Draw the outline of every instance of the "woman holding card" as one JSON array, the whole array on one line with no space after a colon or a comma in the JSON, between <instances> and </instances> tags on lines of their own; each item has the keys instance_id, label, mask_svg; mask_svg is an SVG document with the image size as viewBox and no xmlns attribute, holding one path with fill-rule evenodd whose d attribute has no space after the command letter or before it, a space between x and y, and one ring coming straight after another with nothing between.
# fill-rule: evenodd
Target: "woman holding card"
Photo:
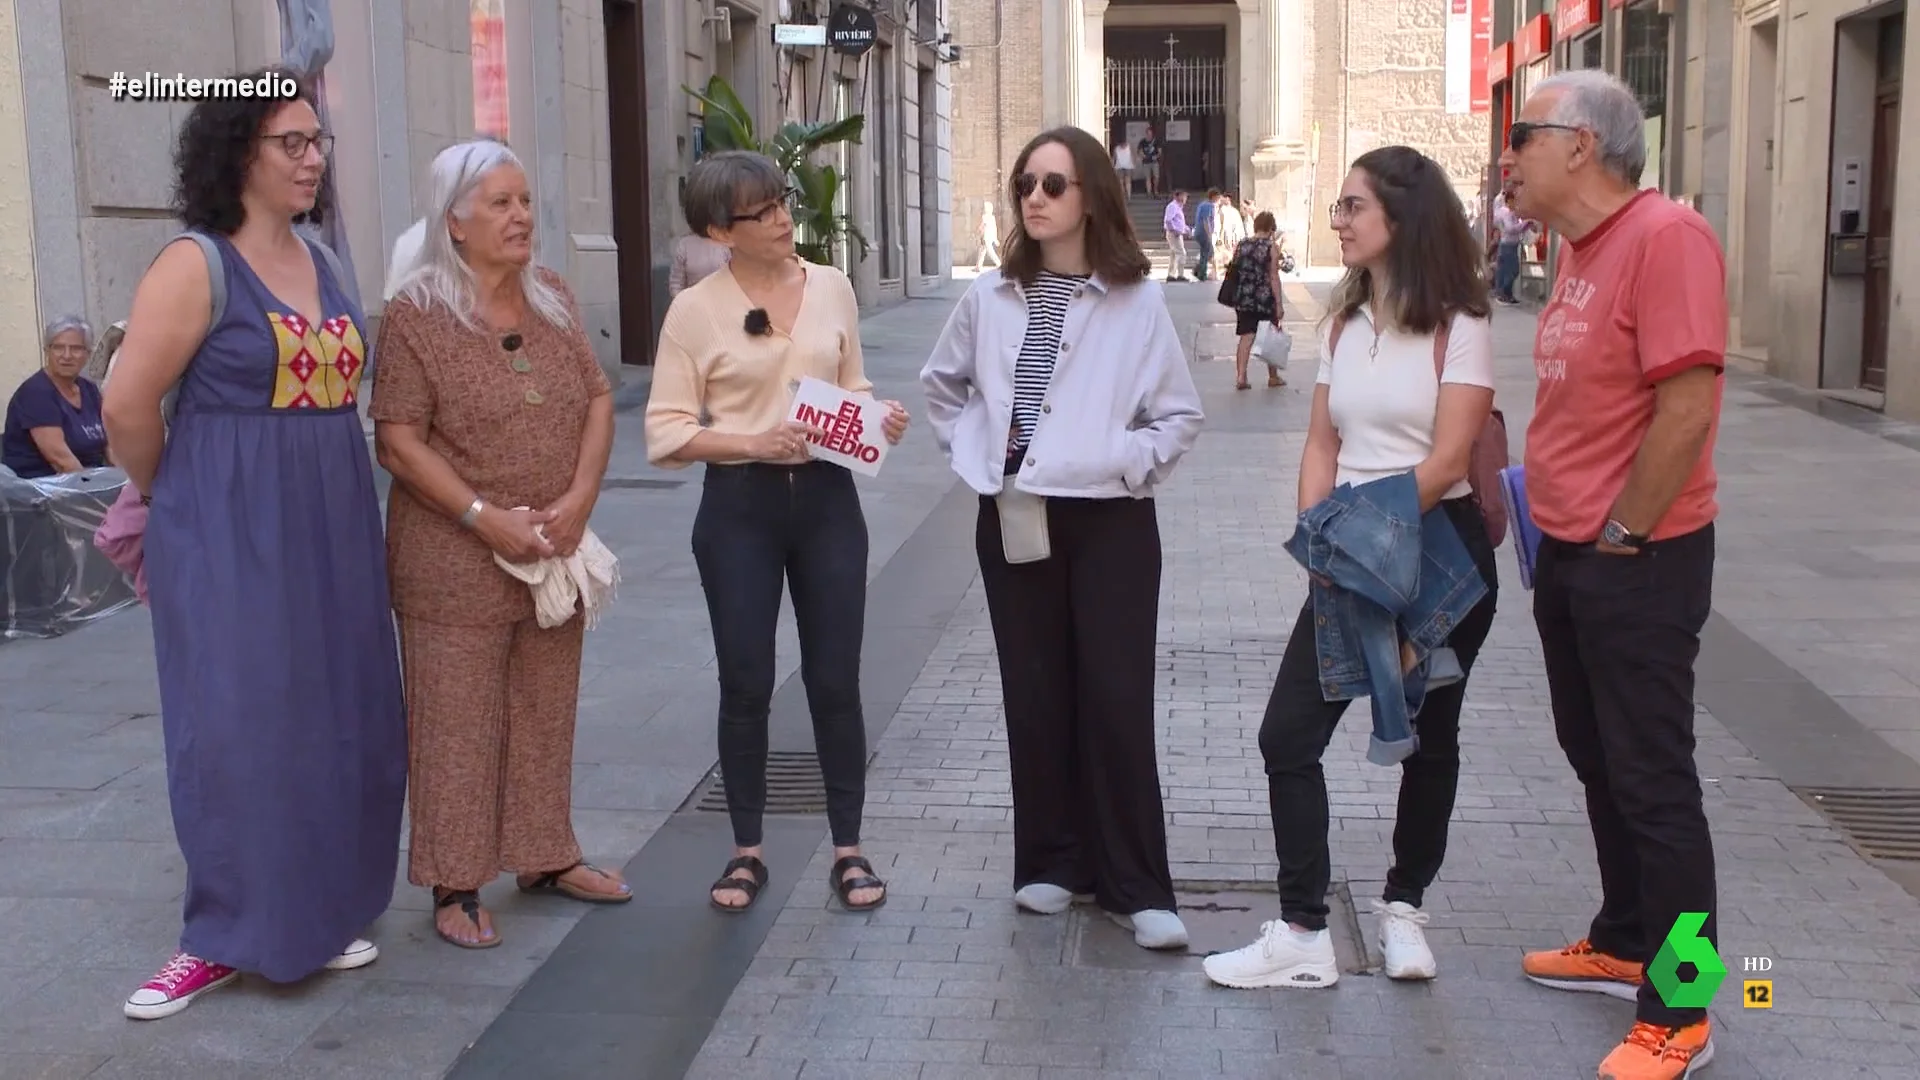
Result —
<instances>
[{"instance_id":1,"label":"woman holding card","mask_svg":"<svg viewBox=\"0 0 1920 1080\"><path fill-rule=\"evenodd\" d=\"M1094 899L1147 948L1182 948L1188 939L1173 896L1156 754L1154 688L1161 548L1153 493L1198 437L1203 417L1183 346L1129 223L1124 192L1106 149L1082 129L1062 128L1036 136L1014 163L1011 195L1018 210L1003 266L976 279L951 318L922 373L931 425L955 472L981 496L976 543L1002 673L1015 820L1014 902L1031 913L1059 914L1077 900Z\"/></svg>"},{"instance_id":2,"label":"woman holding card","mask_svg":"<svg viewBox=\"0 0 1920 1080\"><path fill-rule=\"evenodd\" d=\"M709 892L715 908L744 912L770 879L761 855L769 713L776 675L775 643L783 580L791 593L800 640L802 670L826 792L835 861L829 883L847 910L869 910L885 902L886 888L860 850L867 744L859 691L868 558L867 529L853 476L842 466L810 459L808 440L825 432L787 421L795 386L809 376L863 396L872 390L863 368L855 293L844 273L796 258L788 179L774 162L756 152L728 151L703 158L687 175L682 208L691 230L728 248L728 264L675 296L662 328L646 416L648 459L663 468L708 464L691 542L709 608L720 682L719 749L736 853ZM882 430L889 443L899 443L909 422L904 407L888 400Z\"/></svg>"}]
</instances>

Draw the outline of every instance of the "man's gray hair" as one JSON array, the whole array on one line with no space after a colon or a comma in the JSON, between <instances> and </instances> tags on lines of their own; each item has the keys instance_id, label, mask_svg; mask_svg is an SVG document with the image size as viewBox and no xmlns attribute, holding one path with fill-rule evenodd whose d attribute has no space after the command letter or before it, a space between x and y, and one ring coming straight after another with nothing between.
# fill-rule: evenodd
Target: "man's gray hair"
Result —
<instances>
[{"instance_id":1,"label":"man's gray hair","mask_svg":"<svg viewBox=\"0 0 1920 1080\"><path fill-rule=\"evenodd\" d=\"M695 235L707 237L710 229L726 230L732 226L734 215L741 210L769 203L782 197L788 186L788 179L772 159L753 151L734 150L715 153L703 158L693 166L688 174L682 198L683 213L689 227Z\"/></svg>"},{"instance_id":2,"label":"man's gray hair","mask_svg":"<svg viewBox=\"0 0 1920 1080\"><path fill-rule=\"evenodd\" d=\"M1632 89L1616 77L1598 69L1581 69L1552 74L1537 84L1534 94L1557 92L1558 98L1548 119L1552 122L1591 131L1597 140L1602 167L1629 183L1638 186L1646 163L1645 116Z\"/></svg>"},{"instance_id":3,"label":"man's gray hair","mask_svg":"<svg viewBox=\"0 0 1920 1080\"><path fill-rule=\"evenodd\" d=\"M69 331L80 331L84 346L90 349L93 342L93 332L89 322L79 315L65 314L54 318L45 325L42 340L43 349L50 347L56 337Z\"/></svg>"},{"instance_id":4,"label":"man's gray hair","mask_svg":"<svg viewBox=\"0 0 1920 1080\"><path fill-rule=\"evenodd\" d=\"M473 195L488 174L504 166L522 167L520 160L506 144L485 138L455 144L437 154L431 166L431 197L421 224L423 233L418 253L393 285L395 295L404 296L424 311L438 303L447 306L465 326L479 330L477 279L453 239L446 219L467 220L471 215ZM527 304L543 319L556 327L571 328L573 318L562 295L539 278L537 263L530 261L521 273L521 285Z\"/></svg>"}]
</instances>

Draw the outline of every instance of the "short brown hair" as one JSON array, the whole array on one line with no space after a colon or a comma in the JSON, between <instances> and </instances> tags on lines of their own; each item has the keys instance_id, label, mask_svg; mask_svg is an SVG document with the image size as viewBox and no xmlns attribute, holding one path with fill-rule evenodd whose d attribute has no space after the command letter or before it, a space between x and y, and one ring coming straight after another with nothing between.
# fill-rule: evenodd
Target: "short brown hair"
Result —
<instances>
[{"instance_id":1,"label":"short brown hair","mask_svg":"<svg viewBox=\"0 0 1920 1080\"><path fill-rule=\"evenodd\" d=\"M1361 155L1352 165L1366 174L1370 187L1394 230L1385 257L1390 270L1384 309L1389 323L1408 333L1427 335L1459 313L1485 319L1491 312L1488 283L1481 273L1485 260L1484 249L1475 241L1449 177L1438 163L1409 146L1386 146ZM1350 268L1333 292L1328 313L1351 317L1372 294L1371 273L1363 267Z\"/></svg>"},{"instance_id":2,"label":"short brown hair","mask_svg":"<svg viewBox=\"0 0 1920 1080\"><path fill-rule=\"evenodd\" d=\"M1017 211L1022 201L1010 185L1025 171L1033 151L1052 142L1065 147L1072 159L1087 217L1085 228L1086 257L1091 269L1110 285L1136 284L1147 276L1152 268L1136 237L1119 177L1106 150L1094 136L1078 127L1064 126L1037 134L1018 154L1011 173L1009 193L1015 208L1002 271L1005 276L1031 286L1042 269L1041 246L1024 231L1024 215Z\"/></svg>"},{"instance_id":3,"label":"short brown hair","mask_svg":"<svg viewBox=\"0 0 1920 1080\"><path fill-rule=\"evenodd\" d=\"M1271 212L1261 211L1254 216L1254 229L1255 233L1270 232L1277 232L1277 220Z\"/></svg>"}]
</instances>

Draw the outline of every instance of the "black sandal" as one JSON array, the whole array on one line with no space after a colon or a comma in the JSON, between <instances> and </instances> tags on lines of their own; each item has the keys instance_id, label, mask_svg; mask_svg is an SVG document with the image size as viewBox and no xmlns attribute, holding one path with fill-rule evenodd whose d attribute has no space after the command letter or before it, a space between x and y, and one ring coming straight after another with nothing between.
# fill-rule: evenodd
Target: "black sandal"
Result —
<instances>
[{"instance_id":1,"label":"black sandal","mask_svg":"<svg viewBox=\"0 0 1920 1080\"><path fill-rule=\"evenodd\" d=\"M716 909L730 913L741 913L751 908L761 891L769 881L769 873L765 864L756 856L745 855L735 857L727 863L722 875L710 888L710 904ZM743 893L746 898L745 904L733 905L722 903L714 894L729 891ZM733 877L734 872L745 868L752 874L751 878Z\"/></svg>"},{"instance_id":2,"label":"black sandal","mask_svg":"<svg viewBox=\"0 0 1920 1080\"><path fill-rule=\"evenodd\" d=\"M874 868L866 858L855 854L838 859L834 864L831 873L831 883L841 903L848 911L861 912L876 909L886 902L886 883L874 876ZM861 889L879 889L884 891L878 899L862 904L855 904L849 899L852 892ZM862 871L861 875L850 879L845 876L850 869Z\"/></svg>"},{"instance_id":3,"label":"black sandal","mask_svg":"<svg viewBox=\"0 0 1920 1080\"><path fill-rule=\"evenodd\" d=\"M516 881L519 889L526 893L558 893L580 902L602 904L617 904L629 902L633 897L630 887L623 884L623 892L611 894L590 892L563 880L564 875L583 868L610 881L611 877L605 870L584 861L565 868L540 874L527 881Z\"/></svg>"},{"instance_id":4,"label":"black sandal","mask_svg":"<svg viewBox=\"0 0 1920 1080\"><path fill-rule=\"evenodd\" d=\"M433 891L435 910L435 932L443 940L457 947L476 950L493 948L501 945L502 939L496 930L492 938L482 938L474 942L465 941L446 933L440 926L437 911L457 904L471 922L477 932L482 930L479 916L481 904L476 890L443 890L437 887Z\"/></svg>"}]
</instances>

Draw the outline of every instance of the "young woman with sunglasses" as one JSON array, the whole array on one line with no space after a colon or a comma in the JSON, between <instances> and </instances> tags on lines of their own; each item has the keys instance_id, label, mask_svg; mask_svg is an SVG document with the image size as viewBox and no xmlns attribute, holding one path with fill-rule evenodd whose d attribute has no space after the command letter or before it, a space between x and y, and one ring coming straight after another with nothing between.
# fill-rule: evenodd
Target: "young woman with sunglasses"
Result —
<instances>
[{"instance_id":1,"label":"young woman with sunglasses","mask_svg":"<svg viewBox=\"0 0 1920 1080\"><path fill-rule=\"evenodd\" d=\"M1498 588L1493 548L1468 480L1472 447L1491 414L1494 378L1488 285L1480 275L1482 257L1446 173L1438 164L1409 147L1389 145L1356 160L1330 213L1347 273L1335 289L1321 333L1321 359L1299 479L1298 507L1302 514L1328 497L1338 484L1362 484L1411 471L1417 483L1420 509L1445 512L1489 590L1446 638L1464 676L1428 690L1417 716L1418 749L1401 763L1400 791L1384 893L1374 904L1386 975L1395 979L1433 979L1436 963L1424 937L1423 894L1442 866L1460 767L1458 734L1467 676L1492 625ZM1350 702L1323 700L1317 651L1315 604L1308 599L1288 640L1257 740L1267 773L1277 858L1280 918L1264 924L1260 938L1244 948L1207 957L1203 967L1212 981L1234 988L1328 988L1340 977L1327 924L1330 878L1329 803L1321 759ZM1445 331L1444 355L1436 365L1437 337Z\"/></svg>"},{"instance_id":2,"label":"young woman with sunglasses","mask_svg":"<svg viewBox=\"0 0 1920 1080\"><path fill-rule=\"evenodd\" d=\"M1002 267L978 277L952 315L923 371L930 423L955 472L980 495L976 543L1002 675L1014 813L1014 899L1019 908L1038 914L1061 914L1076 900L1096 902L1147 948L1180 948L1187 942L1172 888L1156 752L1154 686L1161 548L1153 494L1199 435L1203 417L1183 346L1131 227L1120 180L1102 143L1078 128L1059 128L1034 137L1015 160L1011 192L1017 212Z\"/></svg>"},{"instance_id":3,"label":"young woman with sunglasses","mask_svg":"<svg viewBox=\"0 0 1920 1080\"><path fill-rule=\"evenodd\" d=\"M860 345L858 307L852 285L842 271L797 258L787 176L770 158L749 151L728 151L704 157L688 174L682 206L690 229L726 247L727 264L677 295L664 319L645 419L649 461L671 469L706 462L703 491L691 532L693 552L709 608L720 687L718 741L735 854L709 889L712 906L734 914L748 909L770 878L762 854L770 707L776 676L775 642L784 585L791 593L835 859L828 884L846 910L870 910L886 901L885 885L860 850L867 749L859 682L868 566L868 532L853 475L841 465L810 459L806 428L786 421L795 382L810 375L854 393L870 393ZM889 402L882 433L893 444L903 437L909 418L900 403Z\"/></svg>"}]
</instances>

